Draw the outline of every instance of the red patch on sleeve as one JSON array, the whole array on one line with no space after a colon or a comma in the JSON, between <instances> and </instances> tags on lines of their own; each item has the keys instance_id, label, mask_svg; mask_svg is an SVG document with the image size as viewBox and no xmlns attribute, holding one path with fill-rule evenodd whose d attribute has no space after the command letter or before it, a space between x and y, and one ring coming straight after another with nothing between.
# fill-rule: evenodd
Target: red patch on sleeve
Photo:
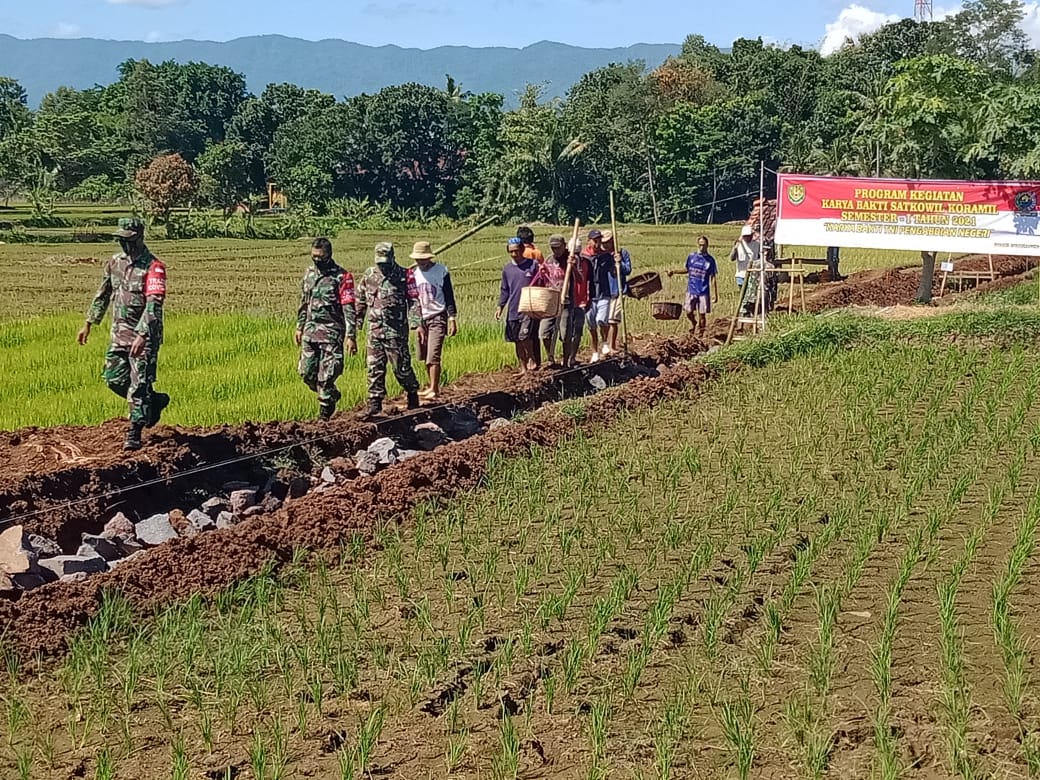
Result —
<instances>
[{"instance_id":1,"label":"red patch on sleeve","mask_svg":"<svg viewBox=\"0 0 1040 780\"><path fill-rule=\"evenodd\" d=\"M410 299L418 299L419 295L417 286L412 269L406 269L406 283L407 297Z\"/></svg>"},{"instance_id":2,"label":"red patch on sleeve","mask_svg":"<svg viewBox=\"0 0 1040 780\"><path fill-rule=\"evenodd\" d=\"M344 273L341 280L339 288L339 303L342 305L354 305L356 300L353 276L349 273Z\"/></svg>"},{"instance_id":3,"label":"red patch on sleeve","mask_svg":"<svg viewBox=\"0 0 1040 780\"><path fill-rule=\"evenodd\" d=\"M145 277L145 293L146 297L164 297L166 293L166 271L164 265L158 261L154 261L151 265Z\"/></svg>"}]
</instances>

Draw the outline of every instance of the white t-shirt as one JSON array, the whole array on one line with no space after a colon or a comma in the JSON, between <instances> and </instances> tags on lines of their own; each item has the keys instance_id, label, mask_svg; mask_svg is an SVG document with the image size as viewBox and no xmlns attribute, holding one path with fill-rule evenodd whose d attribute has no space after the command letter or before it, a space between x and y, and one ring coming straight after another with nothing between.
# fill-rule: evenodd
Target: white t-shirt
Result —
<instances>
[{"instance_id":1,"label":"white t-shirt","mask_svg":"<svg viewBox=\"0 0 1040 780\"><path fill-rule=\"evenodd\" d=\"M445 265L435 262L428 270L424 271L417 265L413 268L413 274L417 289L422 319L426 319L445 312L447 308L444 290L444 284L448 271Z\"/></svg>"},{"instance_id":2,"label":"white t-shirt","mask_svg":"<svg viewBox=\"0 0 1040 780\"><path fill-rule=\"evenodd\" d=\"M735 245L731 255L736 263L736 267L735 276L740 279L745 278L748 270L752 263L757 259L759 252L759 242L755 240L746 241L742 239Z\"/></svg>"}]
</instances>

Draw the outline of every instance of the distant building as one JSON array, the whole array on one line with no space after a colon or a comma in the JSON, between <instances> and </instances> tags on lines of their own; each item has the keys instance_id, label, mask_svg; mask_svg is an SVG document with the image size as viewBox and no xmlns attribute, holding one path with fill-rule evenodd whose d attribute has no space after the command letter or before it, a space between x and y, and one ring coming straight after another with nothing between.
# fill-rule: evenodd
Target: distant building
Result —
<instances>
[{"instance_id":1,"label":"distant building","mask_svg":"<svg viewBox=\"0 0 1040 780\"><path fill-rule=\"evenodd\" d=\"M280 189L277 184L272 181L267 181L267 209L288 209L288 201L287 197Z\"/></svg>"}]
</instances>

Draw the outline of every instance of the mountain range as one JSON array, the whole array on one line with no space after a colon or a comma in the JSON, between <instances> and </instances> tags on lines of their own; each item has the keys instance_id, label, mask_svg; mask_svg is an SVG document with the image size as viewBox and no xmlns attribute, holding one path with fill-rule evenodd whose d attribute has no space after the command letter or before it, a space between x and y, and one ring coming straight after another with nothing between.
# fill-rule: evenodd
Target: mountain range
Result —
<instances>
[{"instance_id":1,"label":"mountain range","mask_svg":"<svg viewBox=\"0 0 1040 780\"><path fill-rule=\"evenodd\" d=\"M16 78L29 93L30 104L35 107L45 94L63 85L81 89L118 80L117 66L126 59L171 60L183 63L193 61L226 66L244 75L249 90L257 95L269 83L287 82L333 94L339 98L378 91L384 86L412 82L443 88L448 74L467 92L499 92L513 106L519 93L528 83L543 84L546 97L562 96L584 73L610 63L643 60L651 69L681 50L679 44L637 44L623 48L597 49L545 41L524 48L444 46L426 50L387 45L375 47L334 39L312 41L275 35L245 37L223 42L186 40L170 42L119 41L96 39L20 39L0 33L0 75Z\"/></svg>"}]
</instances>

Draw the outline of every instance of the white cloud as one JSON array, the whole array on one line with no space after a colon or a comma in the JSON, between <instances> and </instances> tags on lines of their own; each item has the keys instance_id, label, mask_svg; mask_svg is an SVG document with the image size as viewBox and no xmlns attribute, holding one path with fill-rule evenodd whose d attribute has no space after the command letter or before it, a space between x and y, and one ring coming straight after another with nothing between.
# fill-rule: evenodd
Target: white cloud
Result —
<instances>
[{"instance_id":1,"label":"white cloud","mask_svg":"<svg viewBox=\"0 0 1040 780\"><path fill-rule=\"evenodd\" d=\"M176 4L180 0L107 0L108 4L119 5L124 5L135 6L145 8L160 8L170 6Z\"/></svg>"},{"instance_id":2,"label":"white cloud","mask_svg":"<svg viewBox=\"0 0 1040 780\"><path fill-rule=\"evenodd\" d=\"M1036 48L1040 48L1040 3L1033 1L1023 3L1024 18L1021 24L1021 27L1028 37L1031 45Z\"/></svg>"},{"instance_id":3,"label":"white cloud","mask_svg":"<svg viewBox=\"0 0 1040 780\"><path fill-rule=\"evenodd\" d=\"M76 37L80 34L81 28L78 24L70 23L61 21L57 24L54 31L54 36L61 38L69 38Z\"/></svg>"},{"instance_id":4,"label":"white cloud","mask_svg":"<svg viewBox=\"0 0 1040 780\"><path fill-rule=\"evenodd\" d=\"M842 47L848 39L857 40L860 36L874 31L887 24L897 21L902 17L897 15L878 12L857 4L852 4L843 9L840 13L836 21L827 24L824 37L820 47L821 55L828 56Z\"/></svg>"}]
</instances>

